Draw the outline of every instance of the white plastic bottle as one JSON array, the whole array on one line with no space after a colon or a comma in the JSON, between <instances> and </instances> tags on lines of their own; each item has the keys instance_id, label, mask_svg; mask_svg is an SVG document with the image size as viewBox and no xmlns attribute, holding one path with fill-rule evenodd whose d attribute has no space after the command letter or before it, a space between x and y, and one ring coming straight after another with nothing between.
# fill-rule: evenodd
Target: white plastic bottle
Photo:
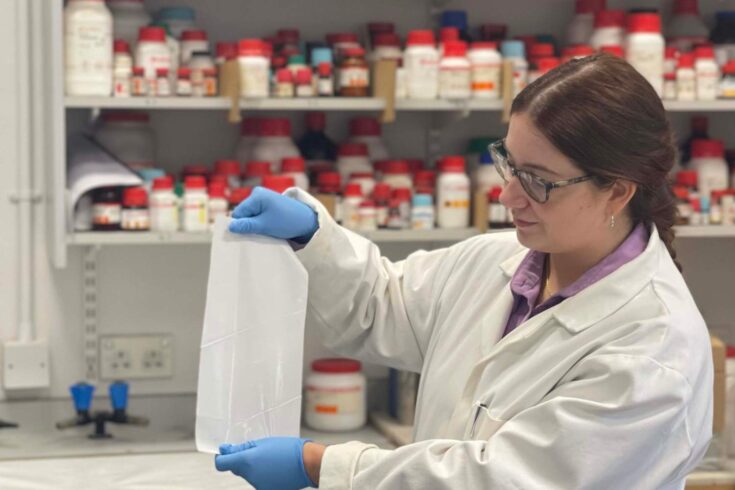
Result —
<instances>
[{"instance_id":1,"label":"white plastic bottle","mask_svg":"<svg viewBox=\"0 0 735 490\"><path fill-rule=\"evenodd\" d=\"M373 168L368 153L368 147L363 143L348 142L339 146L338 155L336 166L341 178L341 182L346 182L351 174L355 173L372 172Z\"/></svg>"},{"instance_id":2,"label":"white plastic bottle","mask_svg":"<svg viewBox=\"0 0 735 490\"><path fill-rule=\"evenodd\" d=\"M152 87L156 79L156 70L159 68L165 68L171 72L172 63L170 50L166 43L166 33L164 29L160 27L142 27L139 33L139 37L135 55L135 65L143 68L145 77L148 87Z\"/></svg>"},{"instance_id":3,"label":"white plastic bottle","mask_svg":"<svg viewBox=\"0 0 735 490\"><path fill-rule=\"evenodd\" d=\"M350 135L349 142L359 143L363 143L367 146L369 158L372 162L389 159L389 152L382 139L382 130L379 122L375 117L361 116L350 119Z\"/></svg>"},{"instance_id":4,"label":"white plastic bottle","mask_svg":"<svg viewBox=\"0 0 735 490\"><path fill-rule=\"evenodd\" d=\"M389 32L377 34L373 45L373 51L370 53L369 60L373 62L381 60L388 60L401 61L403 58L403 53L401 49L400 39L397 33Z\"/></svg>"},{"instance_id":5,"label":"white plastic bottle","mask_svg":"<svg viewBox=\"0 0 735 490\"><path fill-rule=\"evenodd\" d=\"M148 25L151 21L151 17L145 9L143 0L107 0L107 5L111 11L113 18L113 32L115 40L121 39L127 42L130 46L134 47L137 39L140 28Z\"/></svg>"},{"instance_id":6,"label":"white plastic bottle","mask_svg":"<svg viewBox=\"0 0 735 490\"><path fill-rule=\"evenodd\" d=\"M188 176L185 180L184 185L183 208L183 230L187 232L200 232L209 230L208 207L208 198L206 186L206 179L202 176Z\"/></svg>"},{"instance_id":7,"label":"white plastic bottle","mask_svg":"<svg viewBox=\"0 0 735 490\"><path fill-rule=\"evenodd\" d=\"M409 163L405 160L389 160L384 163L383 170L382 182L389 185L394 189L401 188L407 188L413 190L413 180L411 174Z\"/></svg>"},{"instance_id":8,"label":"white plastic bottle","mask_svg":"<svg viewBox=\"0 0 735 490\"><path fill-rule=\"evenodd\" d=\"M467 44L463 41L448 41L444 43L444 53L439 66L439 97L443 99L469 99L471 95L471 65L467 55Z\"/></svg>"},{"instance_id":9,"label":"white plastic bottle","mask_svg":"<svg viewBox=\"0 0 735 490\"><path fill-rule=\"evenodd\" d=\"M625 50L626 60L651 83L657 94L661 96L663 92L664 57L665 43L661 32L661 20L658 13L632 13L627 16L627 32Z\"/></svg>"},{"instance_id":10,"label":"white plastic bottle","mask_svg":"<svg viewBox=\"0 0 735 490\"><path fill-rule=\"evenodd\" d=\"M210 182L208 190L208 218L211 230L214 228L214 224L218 216L226 216L228 211L228 202L226 196L226 184L223 182Z\"/></svg>"},{"instance_id":11,"label":"white plastic bottle","mask_svg":"<svg viewBox=\"0 0 735 490\"><path fill-rule=\"evenodd\" d=\"M253 151L252 160L267 161L271 163L271 170L274 175L281 172L281 163L284 158L291 157L300 156L299 150L291 139L291 125L289 119L281 118L265 118L261 120L259 131L259 138Z\"/></svg>"},{"instance_id":12,"label":"white plastic bottle","mask_svg":"<svg viewBox=\"0 0 735 490\"><path fill-rule=\"evenodd\" d=\"M594 19L594 30L590 39L589 43L595 50L599 50L602 46L615 45L623 45L625 36L625 12L621 10L603 10L596 12Z\"/></svg>"},{"instance_id":13,"label":"white plastic bottle","mask_svg":"<svg viewBox=\"0 0 735 490\"><path fill-rule=\"evenodd\" d=\"M364 199L360 185L355 183L346 185L341 203L341 209L342 225L347 228L353 230L357 230L359 226L359 209Z\"/></svg>"},{"instance_id":14,"label":"white plastic bottle","mask_svg":"<svg viewBox=\"0 0 735 490\"><path fill-rule=\"evenodd\" d=\"M728 166L724 158L724 147L723 142L718 140L697 139L692 142L691 149L692 157L690 166L697 171L697 185L700 196L707 197L711 197L712 192L716 190L724 190L728 188L729 180Z\"/></svg>"},{"instance_id":15,"label":"white plastic bottle","mask_svg":"<svg viewBox=\"0 0 735 490\"><path fill-rule=\"evenodd\" d=\"M67 95L76 95L80 96L91 95L110 96L112 89L112 66L113 50L112 17L102 0L69 0L64 10L64 21L65 91Z\"/></svg>"},{"instance_id":16,"label":"white plastic bottle","mask_svg":"<svg viewBox=\"0 0 735 490\"><path fill-rule=\"evenodd\" d=\"M310 427L317 430L330 431L346 431L358 429L366 423L367 415L366 388L366 380L361 371L361 364L357 361L346 359L320 359L314 361L311 366L312 371L305 380L304 413L304 422Z\"/></svg>"},{"instance_id":17,"label":"white plastic bottle","mask_svg":"<svg viewBox=\"0 0 735 490\"><path fill-rule=\"evenodd\" d=\"M129 51L129 46L127 42L123 40L115 40L114 45L113 68L113 97L130 97L131 93L131 86L133 61Z\"/></svg>"},{"instance_id":18,"label":"white plastic bottle","mask_svg":"<svg viewBox=\"0 0 735 490\"><path fill-rule=\"evenodd\" d=\"M257 143L261 119L257 117L244 117L241 123L240 135L235 152L235 159L241 162L246 162L252 160L253 151Z\"/></svg>"},{"instance_id":19,"label":"white plastic bottle","mask_svg":"<svg viewBox=\"0 0 735 490\"><path fill-rule=\"evenodd\" d=\"M265 55L263 48L263 42L259 39L244 39L239 41L239 52L240 78L241 96L247 98L265 98L269 96L269 86L270 64L269 60Z\"/></svg>"},{"instance_id":20,"label":"white plastic bottle","mask_svg":"<svg viewBox=\"0 0 735 490\"><path fill-rule=\"evenodd\" d=\"M480 156L479 164L475 170L473 178L475 191L489 192L494 187L503 187L505 184L500 175L497 171L490 155L488 152L483 152Z\"/></svg>"},{"instance_id":21,"label":"white plastic bottle","mask_svg":"<svg viewBox=\"0 0 735 490\"><path fill-rule=\"evenodd\" d=\"M408 99L434 99L438 96L439 82L439 53L435 46L434 32L426 30L417 30L409 32L404 58L403 65L406 72L406 83Z\"/></svg>"},{"instance_id":22,"label":"white plastic bottle","mask_svg":"<svg viewBox=\"0 0 735 490\"><path fill-rule=\"evenodd\" d=\"M153 180L152 191L150 197L150 225L151 231L169 232L178 230L180 220L178 214L178 209L179 205L177 197L173 190L173 181L171 177L158 177Z\"/></svg>"},{"instance_id":23,"label":"white plastic bottle","mask_svg":"<svg viewBox=\"0 0 735 490\"><path fill-rule=\"evenodd\" d=\"M667 42L683 52L690 51L697 45L703 43L707 43L709 39L709 30L699 13L698 4L698 0L674 0L673 16L667 26L666 31Z\"/></svg>"},{"instance_id":24,"label":"white plastic bottle","mask_svg":"<svg viewBox=\"0 0 735 490\"><path fill-rule=\"evenodd\" d=\"M304 158L300 156L296 157L288 157L283 159L281 168L283 176L291 176L294 180L295 186L300 188L303 190L308 192L310 184L307 176L305 172L305 162Z\"/></svg>"},{"instance_id":25,"label":"white plastic bottle","mask_svg":"<svg viewBox=\"0 0 735 490\"><path fill-rule=\"evenodd\" d=\"M465 162L463 156L447 156L440 163L440 175L437 181L437 223L440 228L465 228L469 226L470 212L470 181L465 172Z\"/></svg>"},{"instance_id":26,"label":"white plastic bottle","mask_svg":"<svg viewBox=\"0 0 735 490\"><path fill-rule=\"evenodd\" d=\"M690 53L682 53L679 58L676 73L676 99L682 101L691 101L696 100L697 93L696 84L696 72L694 66L694 56Z\"/></svg>"},{"instance_id":27,"label":"white plastic bottle","mask_svg":"<svg viewBox=\"0 0 735 490\"><path fill-rule=\"evenodd\" d=\"M513 97L517 96L525 87L528 82L528 63L525 58L525 48L522 41L512 40L502 42L501 49L503 57L511 61L513 65Z\"/></svg>"},{"instance_id":28,"label":"white plastic bottle","mask_svg":"<svg viewBox=\"0 0 735 490\"><path fill-rule=\"evenodd\" d=\"M468 54L471 66L471 81L472 95L475 98L496 99L500 98L501 69L502 61L500 54L497 50L497 43L493 42L476 42L472 44Z\"/></svg>"},{"instance_id":29,"label":"white plastic bottle","mask_svg":"<svg viewBox=\"0 0 735 490\"><path fill-rule=\"evenodd\" d=\"M605 0L575 0L575 16L569 24L567 28L566 37L566 45L588 44L593 33L594 29L594 18L595 12L605 9Z\"/></svg>"},{"instance_id":30,"label":"white plastic bottle","mask_svg":"<svg viewBox=\"0 0 735 490\"><path fill-rule=\"evenodd\" d=\"M700 45L695 48L695 53L696 91L698 100L715 100L719 92L720 70L715 58L714 50L711 45Z\"/></svg>"},{"instance_id":31,"label":"white plastic bottle","mask_svg":"<svg viewBox=\"0 0 735 490\"><path fill-rule=\"evenodd\" d=\"M181 57L180 62L182 66L186 66L189 62L194 52L201 51L210 51L210 48L206 31L196 29L184 30L181 38L180 49Z\"/></svg>"},{"instance_id":32,"label":"white plastic bottle","mask_svg":"<svg viewBox=\"0 0 735 490\"><path fill-rule=\"evenodd\" d=\"M213 59L208 51L196 51L191 54L187 67L191 69L191 73L192 95L198 97L202 97L206 95L205 78L205 70L210 69L215 69L215 65Z\"/></svg>"},{"instance_id":33,"label":"white plastic bottle","mask_svg":"<svg viewBox=\"0 0 735 490\"><path fill-rule=\"evenodd\" d=\"M434 228L435 216L434 208L431 194L415 194L413 198L411 213L411 228L414 230L426 230Z\"/></svg>"}]
</instances>

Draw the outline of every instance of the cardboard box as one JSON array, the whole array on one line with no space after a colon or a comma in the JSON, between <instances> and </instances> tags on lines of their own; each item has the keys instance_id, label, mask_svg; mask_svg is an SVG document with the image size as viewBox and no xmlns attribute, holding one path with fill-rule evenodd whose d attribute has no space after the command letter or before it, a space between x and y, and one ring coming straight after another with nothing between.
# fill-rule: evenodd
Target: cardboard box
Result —
<instances>
[{"instance_id":1,"label":"cardboard box","mask_svg":"<svg viewBox=\"0 0 735 490\"><path fill-rule=\"evenodd\" d=\"M332 217L336 217L337 200L337 196L330 194L316 194L315 197L327 210Z\"/></svg>"},{"instance_id":2,"label":"cardboard box","mask_svg":"<svg viewBox=\"0 0 735 490\"><path fill-rule=\"evenodd\" d=\"M384 124L393 122L396 116L395 111L395 87L397 64L396 60L379 60L372 65L372 93L373 97L382 98L385 102L385 106L380 118L380 122Z\"/></svg>"},{"instance_id":3,"label":"cardboard box","mask_svg":"<svg viewBox=\"0 0 735 490\"><path fill-rule=\"evenodd\" d=\"M488 231L488 206L487 193L480 191L475 191L473 198L472 214L473 214L472 226L482 232Z\"/></svg>"},{"instance_id":4,"label":"cardboard box","mask_svg":"<svg viewBox=\"0 0 735 490\"><path fill-rule=\"evenodd\" d=\"M725 394L726 390L725 383L725 369L726 347L723 341L711 334L711 341L714 369L714 400L713 423L713 432L718 433L724 432L725 426Z\"/></svg>"}]
</instances>

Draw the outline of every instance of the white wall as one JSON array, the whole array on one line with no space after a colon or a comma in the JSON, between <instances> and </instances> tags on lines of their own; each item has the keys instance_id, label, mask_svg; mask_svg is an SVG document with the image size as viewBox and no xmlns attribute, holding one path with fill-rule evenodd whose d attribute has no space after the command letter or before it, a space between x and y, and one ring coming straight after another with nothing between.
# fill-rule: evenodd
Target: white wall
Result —
<instances>
[{"instance_id":1,"label":"white wall","mask_svg":"<svg viewBox=\"0 0 735 490\"><path fill-rule=\"evenodd\" d=\"M204 245L105 247L99 253L99 334L173 333L175 340L175 374L172 379L132 382L133 393L192 393L196 386L197 357L208 266L208 247ZM150 11L162 5L187 4L198 8L200 22L215 40L266 35L278 27L299 26L304 38L321 38L326 32L362 28L368 20L393 20L404 35L408 29L430 25L429 2L418 0L292 0L273 2L247 0L187 1L146 1ZM38 208L35 225L35 315L41 334L49 338L52 351L52 387L39 396L66 397L67 386L83 378L81 269L83 249L69 248L69 266L63 270L52 269L48 255L45 216ZM17 73L15 51L8 48L0 59L0 88L0 140L3 150L0 154L0 224L0 338L13 339L16 322L16 287L15 210L5 197L14 187L15 176L18 163L16 83L27 83L26 75ZM206 111L152 112L152 118L159 142L160 165L173 170L186 163L207 162L229 154L235 143L238 129L226 125L224 113ZM732 273L735 251L731 240L694 241L690 240L678 244L686 267L685 274L708 321L718 329L732 323L735 277ZM511 23L511 35L538 32L561 33L573 11L572 0L548 0L544 2L505 2L495 1L451 2L450 7L465 5L470 9L472 26L482 20ZM422 156L426 145L425 129L432 125L432 115L417 113L400 113L398 122L384 128L386 142L395 155ZM444 153L462 153L469 136L504 134L498 113L474 114L446 128L441 138ZM1 0L4 14L0 19L0 46L15 46L16 24L12 13L21 0ZM711 116L713 136L725 138L731 146L735 144L734 114ZM337 141L345 138L347 114L329 113L329 132ZM88 117L87 111L69 111L69 127L80 128ZM314 357L323 352L314 336L308 337L307 357ZM716 8L735 8L735 2L704 2L708 13ZM610 7L656 5L661 2L609 2ZM392 259L404 256L409 250L404 246L384 250ZM673 118L677 128L686 129L688 115L678 115ZM50 170L40 161L34 171L39 180ZM293 115L296 135L300 133L302 113ZM530 6L543 5L542 16L529 13ZM35 144L48 145L47 136ZM380 375L385 371L371 369L371 374Z\"/></svg>"}]
</instances>

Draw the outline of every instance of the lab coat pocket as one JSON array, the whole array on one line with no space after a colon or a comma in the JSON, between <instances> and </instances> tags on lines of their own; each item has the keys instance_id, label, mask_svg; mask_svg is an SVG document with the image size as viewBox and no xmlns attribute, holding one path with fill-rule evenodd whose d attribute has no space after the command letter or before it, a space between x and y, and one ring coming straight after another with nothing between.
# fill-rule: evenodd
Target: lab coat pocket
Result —
<instances>
[{"instance_id":1,"label":"lab coat pocket","mask_svg":"<svg viewBox=\"0 0 735 490\"><path fill-rule=\"evenodd\" d=\"M485 403L477 403L475 406L475 417L470 434L470 438L474 440L487 440L493 435L505 424L506 420L501 420L492 416L490 408Z\"/></svg>"}]
</instances>

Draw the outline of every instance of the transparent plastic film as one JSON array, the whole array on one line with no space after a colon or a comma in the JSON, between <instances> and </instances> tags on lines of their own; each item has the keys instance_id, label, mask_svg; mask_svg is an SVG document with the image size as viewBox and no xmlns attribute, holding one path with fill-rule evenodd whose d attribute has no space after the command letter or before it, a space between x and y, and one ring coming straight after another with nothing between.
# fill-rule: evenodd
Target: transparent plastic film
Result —
<instances>
[{"instance_id":1,"label":"transparent plastic film","mask_svg":"<svg viewBox=\"0 0 735 490\"><path fill-rule=\"evenodd\" d=\"M309 276L286 241L257 236L231 234L228 230L229 218L219 217L214 225L206 304L202 337L197 397L196 432L197 450L216 454L221 443L240 443L248 440L271 436L299 436L301 409L303 340Z\"/></svg>"}]
</instances>

